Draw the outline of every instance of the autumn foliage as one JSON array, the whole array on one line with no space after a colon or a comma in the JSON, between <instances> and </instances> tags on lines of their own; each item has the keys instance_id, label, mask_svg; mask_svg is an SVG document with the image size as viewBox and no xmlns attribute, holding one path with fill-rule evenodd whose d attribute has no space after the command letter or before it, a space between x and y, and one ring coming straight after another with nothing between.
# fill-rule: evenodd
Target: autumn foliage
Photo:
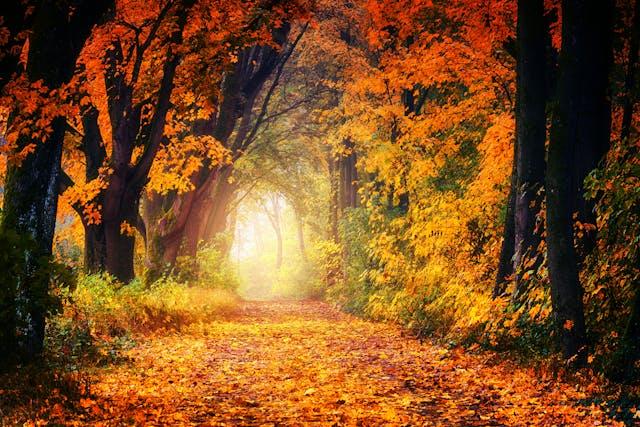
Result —
<instances>
[{"instance_id":1,"label":"autumn foliage","mask_svg":"<svg viewBox=\"0 0 640 427\"><path fill-rule=\"evenodd\" d=\"M0 414L10 422L57 423L275 423L487 425L546 425L633 422L640 355L638 90L639 0L576 1L534 0L294 0L13 0L0 5L0 166L1 170L0 263L6 273L0 284L0 363L9 368L6 389L0 384ZM37 390L18 386L22 374L41 384ZM337 358L347 359L352 372L343 371ZM156 360L163 347L172 350Z\"/></svg>"}]
</instances>

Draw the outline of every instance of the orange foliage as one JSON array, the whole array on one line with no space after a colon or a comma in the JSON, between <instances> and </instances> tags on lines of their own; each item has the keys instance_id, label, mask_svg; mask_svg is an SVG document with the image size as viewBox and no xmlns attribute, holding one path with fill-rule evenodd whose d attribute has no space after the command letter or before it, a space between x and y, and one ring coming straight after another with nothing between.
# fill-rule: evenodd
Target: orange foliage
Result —
<instances>
[{"instance_id":1,"label":"orange foliage","mask_svg":"<svg viewBox=\"0 0 640 427\"><path fill-rule=\"evenodd\" d=\"M139 337L143 344L126 352L129 362L107 370L98 370L90 379L91 387L71 411L60 403L44 409L39 418L27 424L54 423L73 425L93 424L178 425L205 424L253 425L267 422L275 424L362 425L504 425L508 426L535 425L609 426L622 425L606 417L600 405L580 403L586 396L580 385L572 385L496 359L490 355L474 355L458 349L450 350L405 337L397 327L367 322L340 313L319 302L286 302L282 303L245 303L236 316L221 322L193 327L189 332L178 335ZM598 390L599 384L586 384L590 392Z\"/></svg>"}]
</instances>

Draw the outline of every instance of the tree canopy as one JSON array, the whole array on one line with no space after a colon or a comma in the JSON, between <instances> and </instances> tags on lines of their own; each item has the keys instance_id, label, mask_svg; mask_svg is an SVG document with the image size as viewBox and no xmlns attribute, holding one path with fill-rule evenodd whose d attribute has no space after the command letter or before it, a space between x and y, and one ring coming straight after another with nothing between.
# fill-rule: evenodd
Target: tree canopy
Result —
<instances>
[{"instance_id":1,"label":"tree canopy","mask_svg":"<svg viewBox=\"0 0 640 427\"><path fill-rule=\"evenodd\" d=\"M190 300L203 288L203 302L215 288L244 299L322 299L353 315L401 326L421 338L515 355L522 360L556 363L568 372L590 370L618 383L634 383L640 358L639 158L637 98L640 9L638 0L575 1L561 0L294 0L14 0L0 6L0 169L2 207L0 245L7 274L0 282L0 352L3 365L15 366L55 351L55 335L65 320L78 329L78 309L95 326L112 318L92 301L123 301L145 313Z\"/></svg>"}]
</instances>

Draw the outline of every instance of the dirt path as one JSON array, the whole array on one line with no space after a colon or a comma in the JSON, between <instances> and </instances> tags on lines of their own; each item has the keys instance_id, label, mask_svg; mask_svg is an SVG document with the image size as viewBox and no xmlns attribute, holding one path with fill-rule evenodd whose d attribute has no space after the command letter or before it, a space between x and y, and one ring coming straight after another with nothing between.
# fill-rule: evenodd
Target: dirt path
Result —
<instances>
[{"instance_id":1,"label":"dirt path","mask_svg":"<svg viewBox=\"0 0 640 427\"><path fill-rule=\"evenodd\" d=\"M585 396L571 387L537 379L532 372L507 365L489 363L490 355L476 356L419 343L392 326L367 322L342 314L319 302L288 302L284 303L245 303L236 319L195 328L193 332L148 338L127 354L133 361L93 375L92 399L84 399L80 404L87 410L80 423L119 425L125 424L148 425L375 425L482 426L611 425L597 408L579 407L577 401Z\"/></svg>"}]
</instances>

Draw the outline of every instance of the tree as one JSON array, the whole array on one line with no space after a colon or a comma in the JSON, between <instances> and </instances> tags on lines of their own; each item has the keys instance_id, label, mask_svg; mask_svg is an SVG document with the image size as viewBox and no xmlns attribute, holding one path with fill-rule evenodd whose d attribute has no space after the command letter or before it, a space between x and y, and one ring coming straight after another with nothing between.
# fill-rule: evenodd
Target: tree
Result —
<instances>
[{"instance_id":1,"label":"tree","mask_svg":"<svg viewBox=\"0 0 640 427\"><path fill-rule=\"evenodd\" d=\"M85 153L88 179L101 179L103 188L91 202L101 208L98 221L86 221L85 237L88 249L87 259L89 271L105 270L121 281L126 283L133 279L134 225L140 225L138 207L142 191L147 182L154 159L165 137L165 126L171 105L171 100L177 69L185 53L181 46L188 13L195 2L190 0L180 1L172 0L159 4L156 16L142 22L140 26L124 21L125 32L116 38L96 39L94 49L107 48L95 72L104 78L107 111L109 119L111 153L107 158L105 145L97 121L97 114L88 101L80 101L87 106L82 111L82 120L85 132L82 145ZM154 65L162 71L158 82L144 81L141 76L145 68ZM147 57L150 49L163 49L165 55L160 64L149 64ZM150 93L141 96L138 92L143 84L151 85ZM108 166L107 172L97 173L104 165ZM134 157L135 150L139 150L139 155ZM68 182L66 186L73 186L74 182Z\"/></svg>"},{"instance_id":2,"label":"tree","mask_svg":"<svg viewBox=\"0 0 640 427\"><path fill-rule=\"evenodd\" d=\"M205 226L209 223L209 232L213 233L226 223L226 207L233 192L229 181L232 170L229 164L219 164L205 161L192 178L193 189L183 194L172 195L166 211L147 212L149 216L172 217L172 221L162 220L150 242L157 246L149 251L157 258L152 262L173 265L184 244L187 254L194 255ZM239 154L240 146L234 148L230 139L238 121L244 116L248 121L252 113L254 104L265 82L279 62L277 51L269 46L244 47L238 60L226 74L218 107L219 113L209 119L203 130L221 143L231 156ZM248 129L248 124L244 123L244 127ZM163 269L156 265L154 269Z\"/></svg>"},{"instance_id":3,"label":"tree","mask_svg":"<svg viewBox=\"0 0 640 427\"><path fill-rule=\"evenodd\" d=\"M281 196L276 193L271 193L266 202L262 201L263 209L271 224L276 235L276 255L275 268L277 272L281 269L283 261L283 233L281 221L281 210L279 197Z\"/></svg>"},{"instance_id":4,"label":"tree","mask_svg":"<svg viewBox=\"0 0 640 427\"><path fill-rule=\"evenodd\" d=\"M177 254L195 256L200 240L210 241L217 234L226 229L229 206L238 190L233 175L233 165L249 151L265 124L284 114L280 111L267 114L270 100L279 84L284 67L304 33L306 26L301 29L294 40L287 41L291 26L287 21L270 30L270 41L252 40L255 45L243 47L236 62L226 70L220 98L216 100L218 113L203 124L202 131L219 141L229 155L229 161L224 163L211 163L205 161L192 178L192 191L170 196L173 200L164 211L147 212L149 215L161 218L156 235L149 240L156 246L148 252L154 254L152 264L155 271L174 264ZM284 11L284 18L293 19L305 11L293 9ZM278 17L272 17L275 23Z\"/></svg>"},{"instance_id":5,"label":"tree","mask_svg":"<svg viewBox=\"0 0 640 427\"><path fill-rule=\"evenodd\" d=\"M106 83L113 142L113 155L111 161L112 172L105 190L102 221L104 224L106 249L105 270L126 284L135 277L133 262L134 254L134 237L126 227L136 223L138 218L139 200L156 154L162 142L176 71L181 59L179 48L183 38L182 33L193 1L187 0L177 4L176 17L176 25L169 37L170 44L162 71L162 78L154 104L154 110L150 120L144 121L140 113L147 103L136 104L133 97L133 90L144 54L142 48L137 54L131 81L127 82L126 77L119 69L125 60L122 48L119 44L112 46L107 54L105 79ZM133 151L138 145L144 148L138 160L133 162ZM160 12L169 11L173 2L168 2ZM157 26L163 22L159 18Z\"/></svg>"},{"instance_id":6,"label":"tree","mask_svg":"<svg viewBox=\"0 0 640 427\"><path fill-rule=\"evenodd\" d=\"M629 46L627 62L627 66L624 83L624 91L623 114L620 136L622 140L628 139L631 135L632 124L635 104L637 101L637 91L636 86L638 70L638 58L640 47L640 1L636 0L634 6L632 24L629 30Z\"/></svg>"},{"instance_id":7,"label":"tree","mask_svg":"<svg viewBox=\"0 0 640 427\"><path fill-rule=\"evenodd\" d=\"M536 230L536 219L541 206L540 193L544 186L546 127L546 69L546 27L544 13L544 0L520 0L518 3L516 89L516 134L517 139L515 161L516 175L514 222L515 228L514 272L516 270L516 288L514 292L514 300L525 290L523 277L525 270L534 269L536 264L528 265L527 258L535 258L540 238Z\"/></svg>"},{"instance_id":8,"label":"tree","mask_svg":"<svg viewBox=\"0 0 640 427\"><path fill-rule=\"evenodd\" d=\"M573 214L577 212L578 220L593 223L593 209L584 199L583 182L587 174L595 168L609 145L610 131L610 106L608 98L608 73L611 61L610 42L612 3L607 2L572 1L566 0L562 2L563 23L557 100L553 116L547 168L547 231L548 263L554 319L564 356L578 367L586 363L587 345L583 305L583 291L579 277L579 258L574 245Z\"/></svg>"},{"instance_id":9,"label":"tree","mask_svg":"<svg viewBox=\"0 0 640 427\"><path fill-rule=\"evenodd\" d=\"M33 271L36 267L36 260L43 256L51 255L57 208L58 190L63 139L66 131L66 119L63 113L36 111L43 116L36 123L45 129L40 140L28 133L15 132L12 128L19 128L31 119L20 109L14 111L9 128L9 139L14 145L16 155L26 148L32 152L19 162L11 163L7 172L2 223L2 230L13 230L34 240L36 245L33 251L26 251L26 269ZM72 78L77 58L94 25L99 22L113 5L113 1L83 1L77 2L45 0L38 5L31 29L24 80L15 83L40 86L49 95L50 91L61 90ZM35 301L44 297L30 291L28 283L17 283L15 297L28 299L27 307L33 306L29 313L18 313L18 322L27 324L18 343L19 350L27 358L33 357L42 350L45 324L45 312L33 305ZM9 331L15 328L15 324L2 322ZM47 292L47 287L40 287L38 293Z\"/></svg>"},{"instance_id":10,"label":"tree","mask_svg":"<svg viewBox=\"0 0 640 427\"><path fill-rule=\"evenodd\" d=\"M510 189L507 199L505 212L505 216L502 234L502 240L496 277L492 295L494 299L502 295L506 289L510 279L514 273L515 235L515 207L517 188L517 181L516 162L514 161L512 167ZM514 145L514 160L517 156L517 140Z\"/></svg>"}]
</instances>

